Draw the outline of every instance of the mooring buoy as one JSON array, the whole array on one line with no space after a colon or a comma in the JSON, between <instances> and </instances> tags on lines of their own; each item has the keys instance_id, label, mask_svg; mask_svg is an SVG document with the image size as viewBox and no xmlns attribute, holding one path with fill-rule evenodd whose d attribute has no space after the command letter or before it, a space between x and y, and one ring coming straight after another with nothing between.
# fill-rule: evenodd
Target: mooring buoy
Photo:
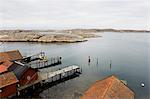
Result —
<instances>
[{"instance_id":1,"label":"mooring buoy","mask_svg":"<svg viewBox=\"0 0 150 99\"><path fill-rule=\"evenodd\" d=\"M144 87L146 85L143 83L141 83L141 87Z\"/></svg>"}]
</instances>

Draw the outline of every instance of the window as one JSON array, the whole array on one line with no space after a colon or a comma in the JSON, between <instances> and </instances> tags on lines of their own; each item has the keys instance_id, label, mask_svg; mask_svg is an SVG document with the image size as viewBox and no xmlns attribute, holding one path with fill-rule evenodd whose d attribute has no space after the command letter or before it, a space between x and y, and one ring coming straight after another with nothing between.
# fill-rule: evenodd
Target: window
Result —
<instances>
[{"instance_id":1,"label":"window","mask_svg":"<svg viewBox=\"0 0 150 99\"><path fill-rule=\"evenodd\" d=\"M2 89L0 89L0 94L2 91Z\"/></svg>"}]
</instances>

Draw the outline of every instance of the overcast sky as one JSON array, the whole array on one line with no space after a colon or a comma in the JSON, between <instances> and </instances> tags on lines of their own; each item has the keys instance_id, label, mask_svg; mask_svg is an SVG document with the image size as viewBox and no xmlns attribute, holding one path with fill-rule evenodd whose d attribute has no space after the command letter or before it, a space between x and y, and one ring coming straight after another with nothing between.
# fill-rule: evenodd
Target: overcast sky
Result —
<instances>
[{"instance_id":1,"label":"overcast sky","mask_svg":"<svg viewBox=\"0 0 150 99\"><path fill-rule=\"evenodd\" d=\"M150 29L150 0L0 0L0 29L55 29L76 28L114 28L121 29L119 28L128 29Z\"/></svg>"}]
</instances>

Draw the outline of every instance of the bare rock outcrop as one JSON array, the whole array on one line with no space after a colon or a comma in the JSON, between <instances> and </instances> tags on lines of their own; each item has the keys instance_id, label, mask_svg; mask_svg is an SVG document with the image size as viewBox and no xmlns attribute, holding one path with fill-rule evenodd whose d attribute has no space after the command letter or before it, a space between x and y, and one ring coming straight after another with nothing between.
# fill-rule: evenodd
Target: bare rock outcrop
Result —
<instances>
[{"instance_id":1,"label":"bare rock outcrop","mask_svg":"<svg viewBox=\"0 0 150 99\"><path fill-rule=\"evenodd\" d=\"M66 42L68 43L79 42L88 41L83 37L78 35L70 34L65 34L67 33L61 34L43 34L31 32L21 32L13 33L15 32L11 33L13 32L9 32L5 33L0 33L0 41L11 42L48 42L46 43L51 42Z\"/></svg>"}]
</instances>

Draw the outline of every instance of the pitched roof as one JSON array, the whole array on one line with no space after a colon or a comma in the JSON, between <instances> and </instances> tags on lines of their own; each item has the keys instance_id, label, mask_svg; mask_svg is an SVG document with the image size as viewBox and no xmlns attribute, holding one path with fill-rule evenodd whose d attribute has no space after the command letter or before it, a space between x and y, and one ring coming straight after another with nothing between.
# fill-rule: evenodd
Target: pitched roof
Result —
<instances>
[{"instance_id":1,"label":"pitched roof","mask_svg":"<svg viewBox=\"0 0 150 99\"><path fill-rule=\"evenodd\" d=\"M20 52L18 51L20 50L12 50L14 51L1 52L0 53L0 62L6 61L9 60L15 60L22 59L23 58Z\"/></svg>"},{"instance_id":2,"label":"pitched roof","mask_svg":"<svg viewBox=\"0 0 150 99\"><path fill-rule=\"evenodd\" d=\"M14 63L10 61L5 61L1 63L8 68Z\"/></svg>"},{"instance_id":3,"label":"pitched roof","mask_svg":"<svg viewBox=\"0 0 150 99\"><path fill-rule=\"evenodd\" d=\"M6 61L5 62L1 62L0 65L0 73L6 72L8 69L13 63L14 62Z\"/></svg>"},{"instance_id":4,"label":"pitched roof","mask_svg":"<svg viewBox=\"0 0 150 99\"><path fill-rule=\"evenodd\" d=\"M7 71L14 71L12 72L16 75L17 79L20 79L24 72L29 68L31 67L27 67L29 66L22 64L21 62L13 61L15 62L5 61L4 63L3 61L1 65L0 63L0 73L3 73Z\"/></svg>"},{"instance_id":5,"label":"pitched roof","mask_svg":"<svg viewBox=\"0 0 150 99\"><path fill-rule=\"evenodd\" d=\"M116 77L112 75L112 76L109 77L102 80L97 81L97 82L90 87L84 94L81 98L82 99L134 99L134 92L133 92L117 78Z\"/></svg>"},{"instance_id":6,"label":"pitched roof","mask_svg":"<svg viewBox=\"0 0 150 99\"><path fill-rule=\"evenodd\" d=\"M29 67L25 65L25 66L22 65L14 62L11 66L11 67L8 68L9 71L14 71L12 72L16 75L17 79L20 79L22 75L23 75L26 70L28 70Z\"/></svg>"},{"instance_id":7,"label":"pitched roof","mask_svg":"<svg viewBox=\"0 0 150 99\"><path fill-rule=\"evenodd\" d=\"M0 88L4 88L3 87L19 82L18 81L16 77L13 72L6 72L8 73L1 74L0 77Z\"/></svg>"}]
</instances>

